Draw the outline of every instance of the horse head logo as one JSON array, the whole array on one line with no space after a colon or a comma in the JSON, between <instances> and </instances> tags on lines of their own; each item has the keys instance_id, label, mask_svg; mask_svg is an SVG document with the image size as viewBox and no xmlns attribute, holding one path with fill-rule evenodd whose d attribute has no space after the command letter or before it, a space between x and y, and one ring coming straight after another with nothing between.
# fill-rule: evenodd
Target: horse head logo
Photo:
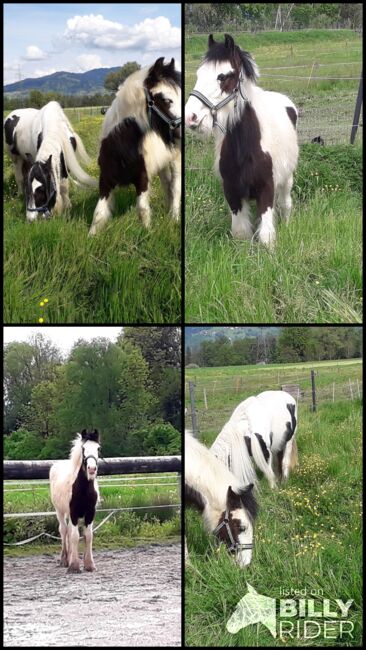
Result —
<instances>
[{"instance_id":1,"label":"horse head logo","mask_svg":"<svg viewBox=\"0 0 366 650\"><path fill-rule=\"evenodd\" d=\"M233 634L237 633L240 629L244 628L250 624L261 623L266 626L271 633L273 637L276 637L276 603L275 598L273 598L258 594L254 588L247 583L248 592L239 602L235 610L227 622L226 627L228 631Z\"/></svg>"}]
</instances>

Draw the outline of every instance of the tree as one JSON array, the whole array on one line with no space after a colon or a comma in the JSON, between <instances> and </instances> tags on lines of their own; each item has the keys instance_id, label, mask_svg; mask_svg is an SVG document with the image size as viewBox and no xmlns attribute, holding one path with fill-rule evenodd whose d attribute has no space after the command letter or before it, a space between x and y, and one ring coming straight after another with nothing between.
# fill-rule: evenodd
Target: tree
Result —
<instances>
[{"instance_id":1,"label":"tree","mask_svg":"<svg viewBox=\"0 0 366 650\"><path fill-rule=\"evenodd\" d=\"M108 91L112 92L116 92L121 84L134 72L140 69L141 67L137 62L133 61L134 62L128 62L122 66L120 70L116 71L113 71L106 75L104 82L104 86Z\"/></svg>"},{"instance_id":2,"label":"tree","mask_svg":"<svg viewBox=\"0 0 366 650\"><path fill-rule=\"evenodd\" d=\"M34 89L30 91L29 96L29 106L35 108L41 108L46 102L44 101L44 97L41 91Z\"/></svg>"}]
</instances>

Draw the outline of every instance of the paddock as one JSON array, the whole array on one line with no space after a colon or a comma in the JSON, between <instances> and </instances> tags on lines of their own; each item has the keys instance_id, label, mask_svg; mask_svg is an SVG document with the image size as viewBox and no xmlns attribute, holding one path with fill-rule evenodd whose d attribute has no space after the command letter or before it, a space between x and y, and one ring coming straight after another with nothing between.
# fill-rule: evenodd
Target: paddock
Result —
<instances>
[{"instance_id":1,"label":"paddock","mask_svg":"<svg viewBox=\"0 0 366 650\"><path fill-rule=\"evenodd\" d=\"M23 557L6 557L4 564L4 645L25 647L50 646L101 646L105 647L138 646L181 646L181 544L168 545L152 545L119 551L96 551L94 555L98 570L92 574L83 573L70 577L57 564L58 554Z\"/></svg>"}]
</instances>

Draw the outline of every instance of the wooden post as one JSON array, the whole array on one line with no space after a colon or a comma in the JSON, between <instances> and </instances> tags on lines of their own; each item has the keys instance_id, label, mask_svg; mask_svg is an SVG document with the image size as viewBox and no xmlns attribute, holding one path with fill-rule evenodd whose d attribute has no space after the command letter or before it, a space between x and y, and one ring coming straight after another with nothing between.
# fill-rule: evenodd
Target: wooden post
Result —
<instances>
[{"instance_id":1,"label":"wooden post","mask_svg":"<svg viewBox=\"0 0 366 650\"><path fill-rule=\"evenodd\" d=\"M316 401L316 396L315 377L315 372L312 368L311 373L312 393L312 409L311 407L312 412L315 412L317 408Z\"/></svg>"},{"instance_id":2,"label":"wooden post","mask_svg":"<svg viewBox=\"0 0 366 650\"><path fill-rule=\"evenodd\" d=\"M206 390L207 389L203 388L204 401L205 405L205 409L207 412L208 408L207 399Z\"/></svg>"},{"instance_id":3,"label":"wooden post","mask_svg":"<svg viewBox=\"0 0 366 650\"><path fill-rule=\"evenodd\" d=\"M313 71L315 64L315 62L313 62L310 74L307 85L307 89L308 88L310 83Z\"/></svg>"},{"instance_id":4,"label":"wooden post","mask_svg":"<svg viewBox=\"0 0 366 650\"><path fill-rule=\"evenodd\" d=\"M362 71L360 79L358 92L352 126L350 140L350 144L354 144L359 124L359 120L360 114L363 98L363 73Z\"/></svg>"},{"instance_id":5,"label":"wooden post","mask_svg":"<svg viewBox=\"0 0 366 650\"><path fill-rule=\"evenodd\" d=\"M353 393L351 379L349 379L349 384L350 392L351 400L353 400Z\"/></svg>"},{"instance_id":6,"label":"wooden post","mask_svg":"<svg viewBox=\"0 0 366 650\"><path fill-rule=\"evenodd\" d=\"M189 386L190 398L191 408L192 430L194 437L197 437L198 432L197 421L197 415L196 411L195 402L194 383L191 381L189 381Z\"/></svg>"},{"instance_id":7,"label":"wooden post","mask_svg":"<svg viewBox=\"0 0 366 650\"><path fill-rule=\"evenodd\" d=\"M362 397L361 396L360 393L359 381L357 377L357 386L358 398Z\"/></svg>"}]
</instances>

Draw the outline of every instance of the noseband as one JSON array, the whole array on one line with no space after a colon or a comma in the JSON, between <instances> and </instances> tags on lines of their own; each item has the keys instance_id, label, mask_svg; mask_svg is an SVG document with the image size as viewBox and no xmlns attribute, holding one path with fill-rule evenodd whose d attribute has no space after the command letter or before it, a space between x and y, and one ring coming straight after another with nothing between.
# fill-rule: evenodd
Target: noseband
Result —
<instances>
[{"instance_id":1,"label":"noseband","mask_svg":"<svg viewBox=\"0 0 366 650\"><path fill-rule=\"evenodd\" d=\"M170 142L172 142L174 138L173 134L175 129L181 126L182 118L171 118L164 114L155 103L154 99L151 93L144 87L146 98L147 103L148 119L150 128L152 128L152 111L163 120L168 125L169 129L169 134Z\"/></svg>"},{"instance_id":2,"label":"noseband","mask_svg":"<svg viewBox=\"0 0 366 650\"><path fill-rule=\"evenodd\" d=\"M98 465L98 457L97 459L94 455L90 454L87 456L85 456L85 452L84 447L82 447L83 463L85 466L85 467L87 466L87 462L89 458L93 458L95 461L97 467Z\"/></svg>"},{"instance_id":3,"label":"noseband","mask_svg":"<svg viewBox=\"0 0 366 650\"><path fill-rule=\"evenodd\" d=\"M44 213L49 212L49 205L56 193L56 189L51 174L50 182L51 180L51 188L52 188L50 193L45 204L39 207L31 208L30 209L27 205L27 211L40 213Z\"/></svg>"},{"instance_id":4,"label":"noseband","mask_svg":"<svg viewBox=\"0 0 366 650\"><path fill-rule=\"evenodd\" d=\"M238 552L242 550L250 550L254 548L254 543L245 543L235 542L230 526L229 521L229 514L228 509L226 509L224 518L222 522L214 529L213 534L217 534L225 526L231 545L228 550L231 551Z\"/></svg>"},{"instance_id":5,"label":"noseband","mask_svg":"<svg viewBox=\"0 0 366 650\"><path fill-rule=\"evenodd\" d=\"M244 102L249 100L244 96L240 85L243 80L242 78L239 78L237 86L232 93L231 93L220 102L215 105L210 100L197 90L193 89L190 93L190 95L197 97L201 102L209 108L213 119L213 127L218 127L225 136L226 130L217 120L217 114L218 110L222 108L234 99L234 111L237 107L238 95L239 92Z\"/></svg>"}]
</instances>

